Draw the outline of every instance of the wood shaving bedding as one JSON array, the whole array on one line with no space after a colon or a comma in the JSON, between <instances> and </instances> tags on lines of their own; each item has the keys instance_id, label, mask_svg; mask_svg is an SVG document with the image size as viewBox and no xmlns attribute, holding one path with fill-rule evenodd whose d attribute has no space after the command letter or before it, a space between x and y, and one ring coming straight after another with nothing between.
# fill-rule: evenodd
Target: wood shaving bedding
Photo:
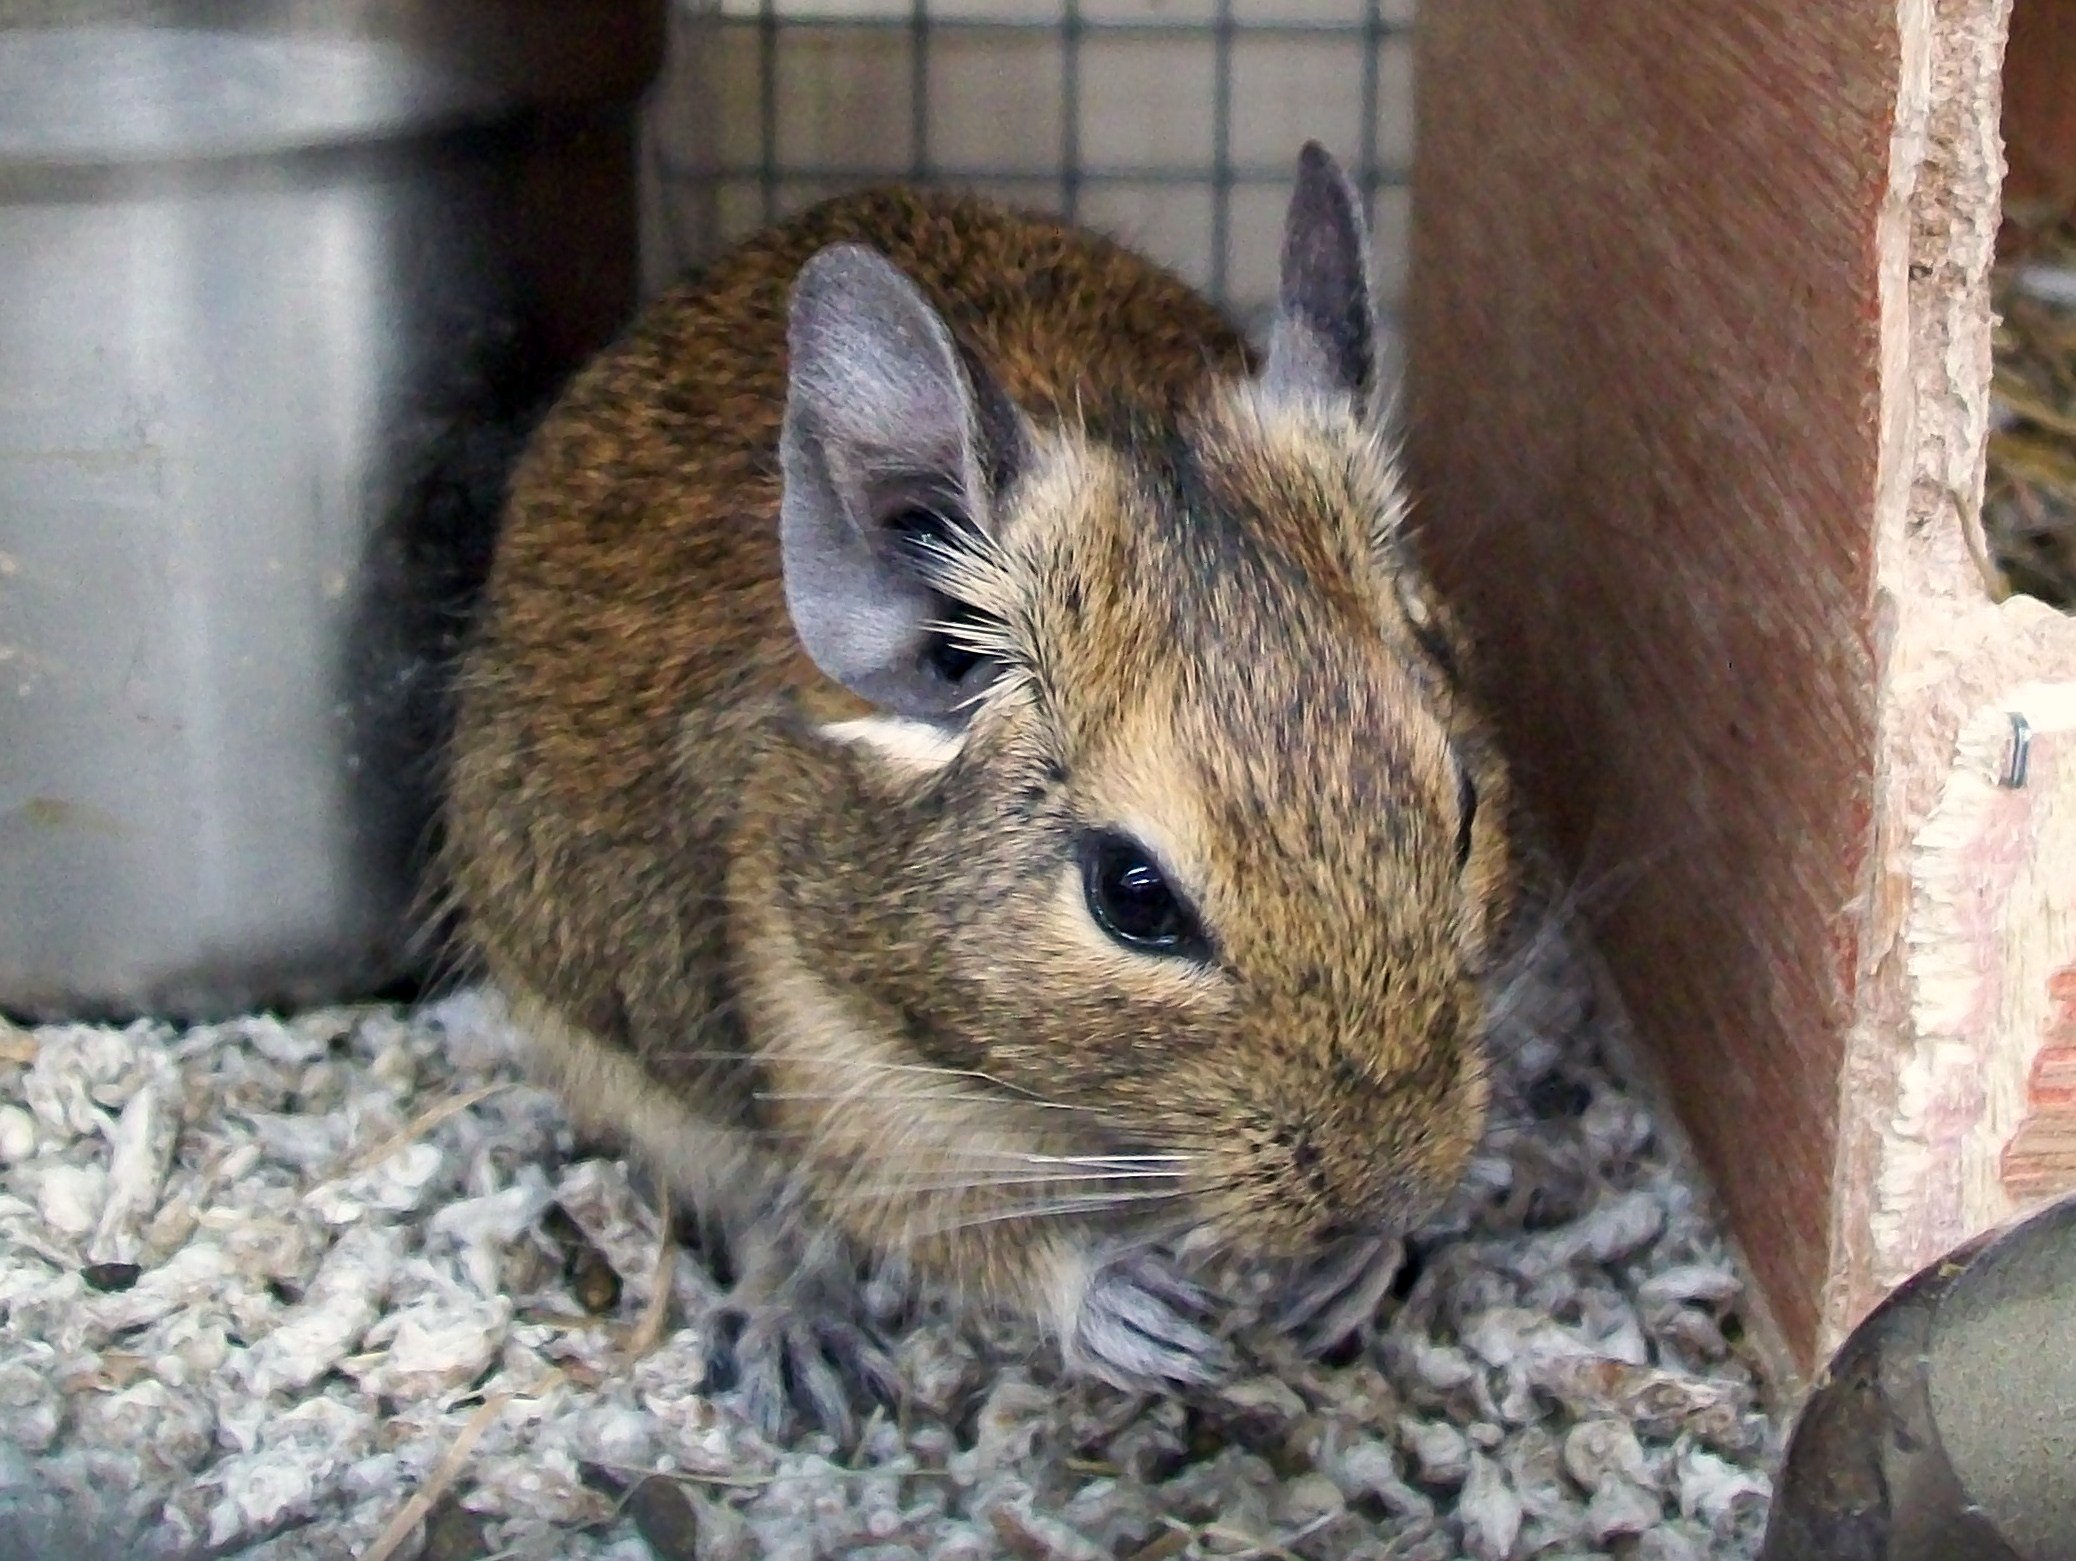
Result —
<instances>
[{"instance_id":1,"label":"wood shaving bedding","mask_svg":"<svg viewBox=\"0 0 2076 1561\"><path fill-rule=\"evenodd\" d=\"M1453 1212L1419 1237L1375 1331L1333 1365L1302 1362L1258 1341L1245 1374L1188 1405L1060 1382L1033 1338L1007 1324L958 1325L930 1302L882 1313L911 1393L846 1456L817 1434L774 1447L703 1386L706 1353L698 1325L721 1291L694 1248L671 1239L625 1164L575 1141L551 1098L521 1081L498 1005L471 991L417 1009L355 1008L188 1028L53 1026L12 1034L0 1062L0 1555L336 1557L1014 1557L1053 1561L1251 1556L1498 1561L1606 1555L1661 1561L1755 1552L1780 1435L1739 1328L1740 1287L1706 1196L1676 1167L1652 1116L1599 1059L1615 1018L1561 979L1526 1005L1502 1045L1501 1117Z\"/></svg>"}]
</instances>

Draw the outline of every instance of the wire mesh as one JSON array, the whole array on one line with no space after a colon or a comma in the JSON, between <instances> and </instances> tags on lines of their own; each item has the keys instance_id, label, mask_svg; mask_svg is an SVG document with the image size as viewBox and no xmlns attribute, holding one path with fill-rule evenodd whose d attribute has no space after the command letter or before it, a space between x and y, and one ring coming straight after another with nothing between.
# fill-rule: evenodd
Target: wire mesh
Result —
<instances>
[{"instance_id":1,"label":"wire mesh","mask_svg":"<svg viewBox=\"0 0 2076 1561\"><path fill-rule=\"evenodd\" d=\"M1335 151L1363 191L1374 233L1380 300L1390 312L1403 281L1412 131L1411 0L720 0L718 7L680 3L664 77L651 103L647 157L649 278L657 283L737 237L835 191L891 177L968 188L1089 223L1144 249L1250 319L1272 301L1280 220L1299 144L1312 135Z\"/></svg>"}]
</instances>

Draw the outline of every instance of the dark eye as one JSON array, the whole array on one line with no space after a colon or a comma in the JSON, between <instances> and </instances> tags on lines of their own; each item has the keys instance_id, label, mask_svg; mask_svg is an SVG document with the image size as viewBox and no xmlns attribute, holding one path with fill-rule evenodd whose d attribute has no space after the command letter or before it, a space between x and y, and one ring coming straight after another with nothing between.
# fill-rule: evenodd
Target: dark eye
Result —
<instances>
[{"instance_id":1,"label":"dark eye","mask_svg":"<svg viewBox=\"0 0 2076 1561\"><path fill-rule=\"evenodd\" d=\"M1091 915L1110 937L1129 948L1146 953L1201 958L1208 952L1206 938L1194 913L1168 882L1160 867L1140 845L1121 835L1106 833L1093 836L1083 852L1084 892Z\"/></svg>"},{"instance_id":2,"label":"dark eye","mask_svg":"<svg viewBox=\"0 0 2076 1561\"><path fill-rule=\"evenodd\" d=\"M1456 840L1456 857L1460 873L1467 865L1471 850L1473 829L1479 800L1477 790L1468 769L1459 762L1457 777L1459 819Z\"/></svg>"}]
</instances>

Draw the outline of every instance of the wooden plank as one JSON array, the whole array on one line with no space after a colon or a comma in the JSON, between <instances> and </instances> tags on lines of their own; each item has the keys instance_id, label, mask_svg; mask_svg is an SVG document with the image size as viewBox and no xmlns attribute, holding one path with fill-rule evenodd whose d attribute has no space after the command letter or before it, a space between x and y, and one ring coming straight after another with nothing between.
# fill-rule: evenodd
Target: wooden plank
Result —
<instances>
[{"instance_id":1,"label":"wooden plank","mask_svg":"<svg viewBox=\"0 0 2076 1561\"><path fill-rule=\"evenodd\" d=\"M1652 1044L1793 1346L1806 1359L1820 1332L1819 1298L1829 1265L1839 1083L1858 967L1876 734L1873 524L1882 482L1882 223L1903 59L1891 0L1594 6L1585 0L1453 0L1423 9L1409 321L1410 463L1437 569L1462 597L1491 652L1486 669L1530 791L1588 884L1607 874L1624 886L1604 912L1603 943L1644 1038Z\"/></svg>"},{"instance_id":2,"label":"wooden plank","mask_svg":"<svg viewBox=\"0 0 2076 1561\"><path fill-rule=\"evenodd\" d=\"M2076 684L2076 625L2032 600L1990 601L1980 526L1991 368L1987 283L2000 221L2000 88L2008 7L1997 0L1944 0L1898 12L1919 27L1905 51L1883 239L1884 486L1871 524L1876 562L1875 621L1881 633L1873 804L1875 855L1860 915L1864 951L1840 1079L1843 1114L1834 1179L1832 1256L1822 1292L1822 1345L1832 1343L1900 1279L2014 1208L1997 1168L2018 1128L2047 1125L2028 1083L2049 1011L2044 985L2076 953L2065 946L2068 864L2052 853L2062 811L2056 684ZM2040 723L2026 795L1999 798L1985 777L1999 765L2014 708ZM1973 1093L1934 1087L1957 1066L1974 1071ZM1976 1008L1956 1007L1953 994L1974 990Z\"/></svg>"},{"instance_id":3,"label":"wooden plank","mask_svg":"<svg viewBox=\"0 0 2076 1561\"><path fill-rule=\"evenodd\" d=\"M2006 1146L2001 1169L2005 1189L2014 1200L2026 1204L2047 1199L2076 1184L2076 966L2066 966L2051 979L2047 990L2056 1010L2054 1024L2038 1050L2026 1084L2025 1113Z\"/></svg>"},{"instance_id":4,"label":"wooden plank","mask_svg":"<svg viewBox=\"0 0 2076 1561\"><path fill-rule=\"evenodd\" d=\"M1990 370L1987 278L1999 223L1999 119L2005 0L1859 0L1593 7L1580 0L1455 0L1423 11L1415 236L1409 309L1410 461L1432 557L1488 644L1485 673L1533 797L1586 880L1621 884L1601 921L1602 943L1795 1353L1810 1365L1900 1278L2032 1200L2076 1183L2076 623L2030 600L1991 601L1979 528ZM1999 784L2015 709L2032 723L2027 786Z\"/></svg>"},{"instance_id":5,"label":"wooden plank","mask_svg":"<svg viewBox=\"0 0 2076 1561\"><path fill-rule=\"evenodd\" d=\"M1940 796L1907 854L1910 894L1904 966L1913 1009L1899 1059L1895 1108L1885 1123L1872 1206L1870 1292L1892 1286L1965 1237L2022 1214L2033 1203L2076 1186L2076 626L2030 614L2038 633L2015 632L1997 659L2015 668L2058 662L2072 680L2046 684L2027 677L1993 693L1964 721Z\"/></svg>"}]
</instances>

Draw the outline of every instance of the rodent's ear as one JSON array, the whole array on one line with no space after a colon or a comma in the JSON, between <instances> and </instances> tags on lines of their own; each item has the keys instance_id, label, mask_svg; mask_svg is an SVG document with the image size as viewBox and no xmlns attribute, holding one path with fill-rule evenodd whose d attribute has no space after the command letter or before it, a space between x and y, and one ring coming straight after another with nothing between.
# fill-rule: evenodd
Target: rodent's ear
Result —
<instances>
[{"instance_id":1,"label":"rodent's ear","mask_svg":"<svg viewBox=\"0 0 2076 1561\"><path fill-rule=\"evenodd\" d=\"M1262 381L1273 391L1293 395L1340 394L1364 400L1371 391L1375 373L1376 321L1368 271L1368 239L1359 196L1335 160L1315 140L1304 145L1285 225L1278 304Z\"/></svg>"},{"instance_id":2,"label":"rodent's ear","mask_svg":"<svg viewBox=\"0 0 2076 1561\"><path fill-rule=\"evenodd\" d=\"M807 653L828 676L892 714L941 722L953 721L993 669L940 631L959 610L932 582L931 559L990 529L990 504L1017 462L1021 418L959 346L918 287L882 256L860 245L824 248L805 265L794 284L790 306L788 394L780 446L783 487L780 522L784 585L790 614Z\"/></svg>"}]
</instances>

